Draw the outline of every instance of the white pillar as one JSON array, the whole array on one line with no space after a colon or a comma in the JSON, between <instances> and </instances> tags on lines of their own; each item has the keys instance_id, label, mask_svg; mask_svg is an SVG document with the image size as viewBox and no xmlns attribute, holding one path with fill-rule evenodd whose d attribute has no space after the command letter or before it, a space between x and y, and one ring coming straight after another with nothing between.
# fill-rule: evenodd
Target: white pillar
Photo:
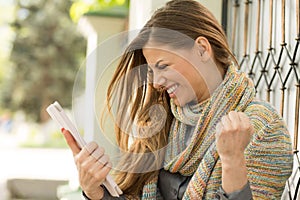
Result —
<instances>
[{"instance_id":1,"label":"white pillar","mask_svg":"<svg viewBox=\"0 0 300 200\"><path fill-rule=\"evenodd\" d=\"M106 39L120 32L124 31L125 27L126 19L121 17L92 16L83 16L79 22L78 27L82 33L87 39L87 48L85 76L85 83L84 106L79 108L77 107L80 111L76 111L77 116L80 115L79 117L84 120L84 137L87 142L95 140L99 140L100 136L96 135L97 131L95 130L99 129L99 122L95 114L95 93L98 81L99 81L97 75L99 71L104 70L98 68L103 66L103 58L102 54L110 50L109 48L117 48L115 43L112 47L106 47L108 49L98 48ZM102 95L105 96L106 94L104 90Z\"/></svg>"},{"instance_id":2,"label":"white pillar","mask_svg":"<svg viewBox=\"0 0 300 200\"><path fill-rule=\"evenodd\" d=\"M131 0L130 3L129 22L129 30L141 29L144 25L150 18L154 11L158 8L164 5L168 0Z\"/></svg>"},{"instance_id":3,"label":"white pillar","mask_svg":"<svg viewBox=\"0 0 300 200\"><path fill-rule=\"evenodd\" d=\"M98 64L97 55L97 50L98 38L97 34L91 34L88 38L87 52L86 67L86 80L85 102L85 111L84 116L85 114L84 132L84 136L86 141L91 141L93 140L95 131L94 131L96 124L94 114L94 93L96 84L96 80L95 73L97 70L97 62Z\"/></svg>"},{"instance_id":4,"label":"white pillar","mask_svg":"<svg viewBox=\"0 0 300 200\"><path fill-rule=\"evenodd\" d=\"M83 118L81 117L79 118L84 120L84 122L78 122L83 124L84 132L84 139L88 142L93 140L95 123L94 116L94 112L93 108L94 102L93 93L95 89L96 81L95 73L97 70L97 54L98 36L97 32L93 26L86 17L82 17L79 22L78 27L81 33L86 37L87 41L86 60L85 67L86 72L85 77L87 81L85 81L85 88L84 99L83 107L75 107L81 110L74 114L81 113L85 116Z\"/></svg>"}]
</instances>

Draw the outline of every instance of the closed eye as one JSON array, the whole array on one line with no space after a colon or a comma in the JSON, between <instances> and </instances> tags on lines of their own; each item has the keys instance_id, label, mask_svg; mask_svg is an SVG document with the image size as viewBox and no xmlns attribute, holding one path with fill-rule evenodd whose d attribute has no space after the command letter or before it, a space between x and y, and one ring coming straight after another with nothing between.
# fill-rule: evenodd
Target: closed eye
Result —
<instances>
[{"instance_id":1,"label":"closed eye","mask_svg":"<svg viewBox=\"0 0 300 200\"><path fill-rule=\"evenodd\" d=\"M163 60L159 60L155 65L156 68L161 70L166 68L168 65L166 64L159 64L164 61Z\"/></svg>"},{"instance_id":2,"label":"closed eye","mask_svg":"<svg viewBox=\"0 0 300 200\"><path fill-rule=\"evenodd\" d=\"M166 64L162 64L164 65L156 65L156 68L161 69L161 70L166 68L168 65Z\"/></svg>"}]
</instances>

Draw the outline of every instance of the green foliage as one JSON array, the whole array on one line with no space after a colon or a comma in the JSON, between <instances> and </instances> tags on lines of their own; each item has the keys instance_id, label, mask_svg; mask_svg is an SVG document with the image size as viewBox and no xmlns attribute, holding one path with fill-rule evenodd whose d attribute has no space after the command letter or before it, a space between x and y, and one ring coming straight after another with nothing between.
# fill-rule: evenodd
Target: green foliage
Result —
<instances>
[{"instance_id":1,"label":"green foliage","mask_svg":"<svg viewBox=\"0 0 300 200\"><path fill-rule=\"evenodd\" d=\"M3 88L5 88L9 87L9 82L7 82L7 78L12 74L12 66L8 58L10 53L11 43L12 39L13 41L14 35L12 30L9 26L9 24L13 18L14 8L11 3L7 2L1 2L0 0L0 39L1 37L0 44L0 94L1 92L0 98L0 102L4 102L4 96L8 96L3 94L4 92L8 92L7 90L3 90Z\"/></svg>"},{"instance_id":2,"label":"green foliage","mask_svg":"<svg viewBox=\"0 0 300 200\"><path fill-rule=\"evenodd\" d=\"M19 145L20 147L29 148L68 148L68 146L61 132L58 131L56 132L51 133L50 137L46 140L42 142L40 142L36 140L38 133L34 131L32 131L28 137L26 141L25 141Z\"/></svg>"},{"instance_id":3,"label":"green foliage","mask_svg":"<svg viewBox=\"0 0 300 200\"><path fill-rule=\"evenodd\" d=\"M70 15L73 21L77 22L82 15L88 12L99 11L107 9L113 7L124 7L127 9L129 9L129 0L93 0L88 2L85 0L76 0L72 5L70 11Z\"/></svg>"},{"instance_id":4,"label":"green foliage","mask_svg":"<svg viewBox=\"0 0 300 200\"><path fill-rule=\"evenodd\" d=\"M14 110L21 109L32 119L36 121L44 121L49 117L45 111L45 107L55 100L59 100L64 106L70 106L72 93L73 83L78 69L84 58L86 41L76 30L76 26L69 17L69 10L72 2L68 1L54 0L17 0L16 18L12 25L16 34L10 59L14 64L14 70L7 84L6 91L2 102L3 106L11 108Z\"/></svg>"}]
</instances>

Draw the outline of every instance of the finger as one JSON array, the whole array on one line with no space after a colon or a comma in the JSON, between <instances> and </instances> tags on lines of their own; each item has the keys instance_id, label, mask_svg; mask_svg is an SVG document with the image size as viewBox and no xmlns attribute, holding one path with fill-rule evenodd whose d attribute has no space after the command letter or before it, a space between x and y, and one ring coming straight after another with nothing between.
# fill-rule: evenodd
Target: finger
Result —
<instances>
[{"instance_id":1,"label":"finger","mask_svg":"<svg viewBox=\"0 0 300 200\"><path fill-rule=\"evenodd\" d=\"M112 168L112 164L113 163L109 162L103 167L102 172L103 170L104 174L106 174L106 177Z\"/></svg>"},{"instance_id":2,"label":"finger","mask_svg":"<svg viewBox=\"0 0 300 200\"><path fill-rule=\"evenodd\" d=\"M88 151L83 151L81 155L80 153L78 157L77 156L78 163L81 167L88 168L85 166L89 166L92 165L97 162L99 158L103 157L104 153L104 148L100 147L99 147L91 153L90 155ZM108 162L109 159L105 158L104 161Z\"/></svg>"},{"instance_id":3,"label":"finger","mask_svg":"<svg viewBox=\"0 0 300 200\"><path fill-rule=\"evenodd\" d=\"M223 131L227 131L231 130L231 122L228 117L228 115L225 116L224 115L221 119L221 121L223 128L222 129Z\"/></svg>"},{"instance_id":4,"label":"finger","mask_svg":"<svg viewBox=\"0 0 300 200\"><path fill-rule=\"evenodd\" d=\"M97 160L103 156L105 152L104 148L102 147L97 148L91 155L96 159L94 160Z\"/></svg>"},{"instance_id":5,"label":"finger","mask_svg":"<svg viewBox=\"0 0 300 200\"><path fill-rule=\"evenodd\" d=\"M67 143L71 150L73 154L73 155L77 155L81 150L79 146L78 146L76 141L72 135L68 130L64 129L62 129L62 132Z\"/></svg>"},{"instance_id":6,"label":"finger","mask_svg":"<svg viewBox=\"0 0 300 200\"><path fill-rule=\"evenodd\" d=\"M100 182L101 185L105 180L111 169L112 165L110 162L106 164L102 169L97 171L96 178L99 180L101 180L101 184Z\"/></svg>"},{"instance_id":7,"label":"finger","mask_svg":"<svg viewBox=\"0 0 300 200\"><path fill-rule=\"evenodd\" d=\"M234 111L230 111L228 114L228 118L230 121L231 125L233 129L238 129L239 125L240 127L241 121L242 120L240 120L238 112Z\"/></svg>"},{"instance_id":8,"label":"finger","mask_svg":"<svg viewBox=\"0 0 300 200\"><path fill-rule=\"evenodd\" d=\"M108 155L104 155L97 161L99 162L103 165L106 165L109 161L110 160Z\"/></svg>"},{"instance_id":9,"label":"finger","mask_svg":"<svg viewBox=\"0 0 300 200\"><path fill-rule=\"evenodd\" d=\"M94 185L100 185L105 181L106 177L111 169L111 163L107 163L107 165L103 166L101 163L97 162L89 169L89 171L90 177L89 175L88 180Z\"/></svg>"},{"instance_id":10,"label":"finger","mask_svg":"<svg viewBox=\"0 0 300 200\"><path fill-rule=\"evenodd\" d=\"M88 143L83 149L83 150L89 152L87 153L91 154L98 148L98 144L97 143L93 141L93 142Z\"/></svg>"},{"instance_id":11,"label":"finger","mask_svg":"<svg viewBox=\"0 0 300 200\"><path fill-rule=\"evenodd\" d=\"M98 163L97 162L94 158L95 157L93 157L89 155L90 156L83 158L85 159L80 159L83 161L79 162L76 163L79 170L80 170L81 174L85 174L88 170L89 171L92 166L96 164L94 163Z\"/></svg>"},{"instance_id":12,"label":"finger","mask_svg":"<svg viewBox=\"0 0 300 200\"><path fill-rule=\"evenodd\" d=\"M95 142L91 142L84 146L84 147L75 158L76 163L83 163L87 158L88 157L92 157L96 162L96 159L90 155L98 148L98 144Z\"/></svg>"},{"instance_id":13,"label":"finger","mask_svg":"<svg viewBox=\"0 0 300 200\"><path fill-rule=\"evenodd\" d=\"M244 113L241 112L240 114L239 112L239 116L245 127L244 128L249 131L251 135L255 132L254 128L249 117Z\"/></svg>"},{"instance_id":14,"label":"finger","mask_svg":"<svg viewBox=\"0 0 300 200\"><path fill-rule=\"evenodd\" d=\"M76 160L77 169L78 169L80 177L80 181L81 180L85 182L89 182L91 184L93 183L93 179L91 179L95 176L91 170L92 169L96 167L94 166L99 166L99 165L96 159L92 156L88 154L88 156L84 158L82 157L78 158L78 160Z\"/></svg>"},{"instance_id":15,"label":"finger","mask_svg":"<svg viewBox=\"0 0 300 200\"><path fill-rule=\"evenodd\" d=\"M99 160L92 165L89 169L89 172L92 174L96 174L104 167L109 163L109 159L106 155L102 156L104 157L102 162ZM103 161L106 163L103 164Z\"/></svg>"},{"instance_id":16,"label":"finger","mask_svg":"<svg viewBox=\"0 0 300 200\"><path fill-rule=\"evenodd\" d=\"M238 115L240 119L243 123L243 124L247 124L250 123L250 120L248 116L244 113L243 112L239 112Z\"/></svg>"}]
</instances>

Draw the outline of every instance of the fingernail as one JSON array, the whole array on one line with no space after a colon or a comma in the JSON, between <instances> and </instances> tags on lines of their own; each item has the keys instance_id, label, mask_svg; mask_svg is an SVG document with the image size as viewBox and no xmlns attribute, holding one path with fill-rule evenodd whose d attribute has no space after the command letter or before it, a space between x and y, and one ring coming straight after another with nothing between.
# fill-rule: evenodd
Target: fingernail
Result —
<instances>
[{"instance_id":1,"label":"fingernail","mask_svg":"<svg viewBox=\"0 0 300 200\"><path fill-rule=\"evenodd\" d=\"M62 132L66 129L63 128L61 128L61 132Z\"/></svg>"}]
</instances>

